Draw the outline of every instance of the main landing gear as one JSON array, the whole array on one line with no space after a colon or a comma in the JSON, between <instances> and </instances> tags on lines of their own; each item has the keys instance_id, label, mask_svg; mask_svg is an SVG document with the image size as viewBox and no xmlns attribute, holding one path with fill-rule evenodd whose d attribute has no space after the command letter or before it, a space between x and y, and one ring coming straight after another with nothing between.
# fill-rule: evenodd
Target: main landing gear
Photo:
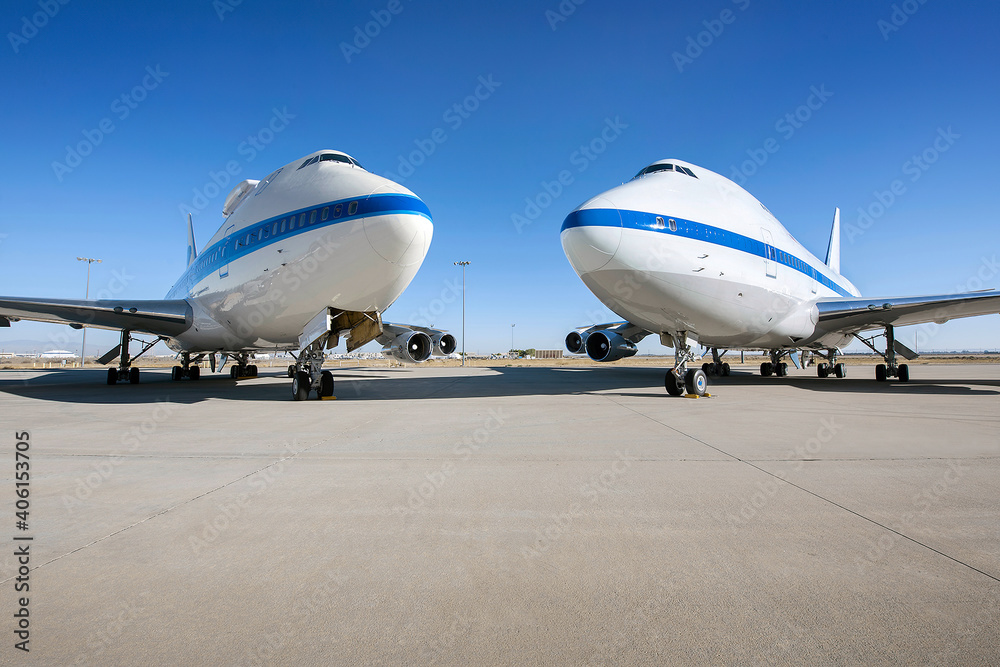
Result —
<instances>
[{"instance_id":1,"label":"main landing gear","mask_svg":"<svg viewBox=\"0 0 1000 667\"><path fill-rule=\"evenodd\" d=\"M250 352L239 352L237 353L231 353L230 356L233 360L233 364L230 368L230 377L235 380L242 379L254 378L258 376L258 367L254 364L250 364Z\"/></svg>"},{"instance_id":2,"label":"main landing gear","mask_svg":"<svg viewBox=\"0 0 1000 667\"><path fill-rule=\"evenodd\" d=\"M315 341L301 351L294 366L289 366L288 372L292 379L292 393L293 399L298 401L308 399L311 391L315 391L317 399L332 398L334 394L334 379L331 372L322 370L322 365L325 358L324 352L326 339L322 338Z\"/></svg>"},{"instance_id":3,"label":"main landing gear","mask_svg":"<svg viewBox=\"0 0 1000 667\"><path fill-rule=\"evenodd\" d=\"M131 366L131 363L154 346L161 338L157 338L150 342L132 338L130 330L124 329L122 331L120 344L99 359L97 363L104 364L108 363L117 356L119 357L118 368L108 368L107 385L113 385L119 382L127 381L131 384L138 384L140 379L139 368ZM129 354L129 343L134 339L144 344L143 349L132 358Z\"/></svg>"},{"instance_id":4,"label":"main landing gear","mask_svg":"<svg viewBox=\"0 0 1000 667\"><path fill-rule=\"evenodd\" d=\"M726 352L719 353L718 348L711 348L713 362L702 363L702 371L709 376L729 376L731 371L730 365L722 361L722 357Z\"/></svg>"},{"instance_id":5,"label":"main landing gear","mask_svg":"<svg viewBox=\"0 0 1000 667\"><path fill-rule=\"evenodd\" d=\"M199 355L193 361L188 352L182 352L181 357L182 365L172 367L171 372L171 379L174 381L179 381L183 379L189 379L192 381L196 381L200 379L200 367L192 364L202 359L205 355Z\"/></svg>"},{"instance_id":6,"label":"main landing gear","mask_svg":"<svg viewBox=\"0 0 1000 667\"><path fill-rule=\"evenodd\" d=\"M918 358L917 353L911 350L894 338L894 327L890 325L885 325L886 351L882 352L876 348L872 342L876 338L866 339L855 333L856 338L871 349L885 360L885 364L878 364L875 368L876 381L883 382L892 377L896 378L901 382L909 382L908 364L897 364L896 359L897 353L910 360Z\"/></svg>"},{"instance_id":7,"label":"main landing gear","mask_svg":"<svg viewBox=\"0 0 1000 667\"><path fill-rule=\"evenodd\" d=\"M773 374L778 377L783 377L787 376L787 363L781 360L790 353L786 350L769 350L770 361L764 362L760 365L760 375L767 378Z\"/></svg>"},{"instance_id":8,"label":"main landing gear","mask_svg":"<svg viewBox=\"0 0 1000 667\"><path fill-rule=\"evenodd\" d=\"M820 362L816 364L817 374L818 378L825 378L830 376L831 374L838 378L845 378L847 373L845 364L841 362L836 362L837 354L837 349L830 349L824 354L818 351L814 353L825 358L826 362Z\"/></svg>"},{"instance_id":9,"label":"main landing gear","mask_svg":"<svg viewBox=\"0 0 1000 667\"><path fill-rule=\"evenodd\" d=\"M707 389L707 373L701 369L688 369L687 364L696 358L687 339L687 331L681 331L674 336L675 362L674 368L666 372L665 379L665 389L670 396L679 396L686 392L698 396L704 396Z\"/></svg>"}]
</instances>

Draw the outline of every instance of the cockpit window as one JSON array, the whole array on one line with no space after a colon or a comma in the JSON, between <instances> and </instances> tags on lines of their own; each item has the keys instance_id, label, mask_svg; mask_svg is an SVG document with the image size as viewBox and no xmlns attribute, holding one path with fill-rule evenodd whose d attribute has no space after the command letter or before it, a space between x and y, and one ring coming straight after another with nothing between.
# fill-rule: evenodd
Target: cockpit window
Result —
<instances>
[{"instance_id":1,"label":"cockpit window","mask_svg":"<svg viewBox=\"0 0 1000 667\"><path fill-rule=\"evenodd\" d=\"M640 171L634 178L638 178L650 174L663 171L675 171L697 178L697 176L688 168L678 165L676 167L672 164L667 163L665 164L654 164L647 167Z\"/></svg>"},{"instance_id":2,"label":"cockpit window","mask_svg":"<svg viewBox=\"0 0 1000 667\"><path fill-rule=\"evenodd\" d=\"M351 160L345 156L337 154L331 153L327 153L320 156L320 161L334 161L352 164Z\"/></svg>"}]
</instances>

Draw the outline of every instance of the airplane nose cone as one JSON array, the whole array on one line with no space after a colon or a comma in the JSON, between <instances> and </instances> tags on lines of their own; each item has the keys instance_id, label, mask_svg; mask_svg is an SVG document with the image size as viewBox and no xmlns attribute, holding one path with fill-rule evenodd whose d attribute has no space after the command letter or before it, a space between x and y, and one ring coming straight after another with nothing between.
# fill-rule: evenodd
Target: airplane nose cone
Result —
<instances>
[{"instance_id":1,"label":"airplane nose cone","mask_svg":"<svg viewBox=\"0 0 1000 667\"><path fill-rule=\"evenodd\" d=\"M606 265L614 256L620 245L622 233L622 220L619 210L612 201L604 197L596 197L568 215L562 226L561 239L565 254L578 274L583 274L598 270Z\"/></svg>"},{"instance_id":2,"label":"airplane nose cone","mask_svg":"<svg viewBox=\"0 0 1000 667\"><path fill-rule=\"evenodd\" d=\"M391 212L364 218L364 230L368 241L376 253L388 262L401 267L419 265L425 257L430 245L433 229L431 221L425 217L416 213L402 212ZM376 191L372 196L380 193Z\"/></svg>"}]
</instances>

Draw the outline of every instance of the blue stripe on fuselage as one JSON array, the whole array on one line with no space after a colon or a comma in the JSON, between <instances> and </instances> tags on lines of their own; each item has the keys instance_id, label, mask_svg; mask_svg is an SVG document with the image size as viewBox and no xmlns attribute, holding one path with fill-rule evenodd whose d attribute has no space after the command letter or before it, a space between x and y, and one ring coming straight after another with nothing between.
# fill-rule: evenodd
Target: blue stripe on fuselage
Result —
<instances>
[{"instance_id":1,"label":"blue stripe on fuselage","mask_svg":"<svg viewBox=\"0 0 1000 667\"><path fill-rule=\"evenodd\" d=\"M564 221L561 231L577 227L592 226L621 227L688 238L732 249L773 261L803 274L843 296L852 296L852 293L833 281L804 260L763 242L728 230L685 219L638 211L592 208L572 211ZM677 222L677 230L672 232L666 224L661 229L657 222L657 216L665 221L672 219Z\"/></svg>"},{"instance_id":2,"label":"blue stripe on fuselage","mask_svg":"<svg viewBox=\"0 0 1000 667\"><path fill-rule=\"evenodd\" d=\"M167 298L186 296L192 287L209 275L235 260L275 243L308 231L348 221L369 217L392 214L416 214L431 219L429 208L418 197L401 194L380 194L359 198L348 198L287 212L240 229L203 250L171 290ZM351 203L357 203L357 209L353 214L349 214ZM315 221L310 222L315 212ZM325 208L326 218L322 217Z\"/></svg>"}]
</instances>

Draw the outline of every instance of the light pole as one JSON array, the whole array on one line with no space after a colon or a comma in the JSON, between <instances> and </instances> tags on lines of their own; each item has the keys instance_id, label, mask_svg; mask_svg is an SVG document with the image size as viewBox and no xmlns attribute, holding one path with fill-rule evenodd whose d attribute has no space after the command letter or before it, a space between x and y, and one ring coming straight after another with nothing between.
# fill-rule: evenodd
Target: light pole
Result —
<instances>
[{"instance_id":1,"label":"light pole","mask_svg":"<svg viewBox=\"0 0 1000 667\"><path fill-rule=\"evenodd\" d=\"M454 263L454 264L462 267L463 278L462 289L462 366L465 366L466 351L465 348L465 291L466 293L465 284L465 269L471 263L468 261L459 261Z\"/></svg>"},{"instance_id":2,"label":"light pole","mask_svg":"<svg viewBox=\"0 0 1000 667\"><path fill-rule=\"evenodd\" d=\"M511 358L515 357L514 356L514 330L515 324L512 323L511 326L512 330L511 331Z\"/></svg>"},{"instance_id":3,"label":"light pole","mask_svg":"<svg viewBox=\"0 0 1000 667\"><path fill-rule=\"evenodd\" d=\"M101 263L102 259L97 259L81 257L77 257L77 261L84 261L88 263L85 299L89 299L89 283L90 267L93 262ZM83 330L83 338L81 350L81 368L85 367L85 352L86 328L84 325Z\"/></svg>"}]
</instances>

